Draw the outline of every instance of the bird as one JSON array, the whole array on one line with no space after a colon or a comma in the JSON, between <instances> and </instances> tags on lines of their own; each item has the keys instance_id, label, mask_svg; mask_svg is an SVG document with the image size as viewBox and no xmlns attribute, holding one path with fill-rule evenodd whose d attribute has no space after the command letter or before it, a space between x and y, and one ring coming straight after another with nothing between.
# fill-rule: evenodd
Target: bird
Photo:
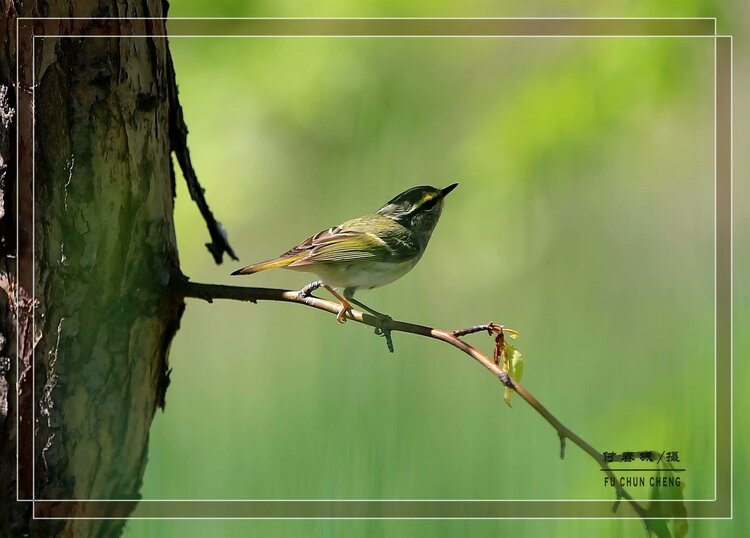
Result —
<instances>
[{"instance_id":1,"label":"bird","mask_svg":"<svg viewBox=\"0 0 750 538\"><path fill-rule=\"evenodd\" d=\"M377 288L394 282L412 270L424 253L441 214L446 196L457 187L458 182L441 189L424 185L411 188L397 195L375 212L351 219L311 236L278 257L245 266L230 274L235 275L249 275L272 269L282 268L316 274L319 278L300 290L300 295L307 296L320 287L327 289L341 305L337 318L338 323L344 323L354 304L381 320L391 318L354 299L356 290ZM343 289L343 295L337 292L334 288Z\"/></svg>"}]
</instances>

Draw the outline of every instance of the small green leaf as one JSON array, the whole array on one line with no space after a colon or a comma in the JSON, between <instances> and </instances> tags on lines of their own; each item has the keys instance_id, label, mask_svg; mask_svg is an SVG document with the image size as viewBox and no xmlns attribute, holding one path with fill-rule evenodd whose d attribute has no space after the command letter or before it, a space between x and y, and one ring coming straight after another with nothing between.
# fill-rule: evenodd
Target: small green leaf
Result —
<instances>
[{"instance_id":1,"label":"small green leaf","mask_svg":"<svg viewBox=\"0 0 750 538\"><path fill-rule=\"evenodd\" d=\"M519 382L523 374L524 364L524 360L522 354L513 345L506 341L503 353L503 365L509 375ZM510 402L513 391L510 387L505 387L504 394L505 403L509 406L511 406Z\"/></svg>"}]
</instances>

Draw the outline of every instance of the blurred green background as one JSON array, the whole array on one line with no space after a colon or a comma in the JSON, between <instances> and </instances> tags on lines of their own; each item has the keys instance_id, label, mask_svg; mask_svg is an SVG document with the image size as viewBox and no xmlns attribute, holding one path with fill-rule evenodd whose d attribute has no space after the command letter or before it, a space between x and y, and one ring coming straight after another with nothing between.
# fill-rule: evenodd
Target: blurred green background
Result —
<instances>
[{"instance_id":1,"label":"blurred green background","mask_svg":"<svg viewBox=\"0 0 750 538\"><path fill-rule=\"evenodd\" d=\"M182 270L195 281L298 288L313 278L281 270L240 278L227 275L241 265L277 255L314 232L379 207L396 193L420 183L441 186L459 180L424 258L412 273L386 288L362 293L359 298L397 318L454 329L492 320L521 331L517 344L526 357L525 385L567 425L600 450L677 450L688 471L684 476L686 499L713 498L713 389L697 380L713 375L713 39L533 39L172 39L171 43L194 163L213 210L242 261L216 266L205 249L206 228L181 181L175 211ZM155 418L142 496L146 499L472 499L612 499L594 462L571 444L562 462L555 432L519 398L506 408L500 384L467 357L442 344L396 333L394 355L366 328L350 323L339 327L332 316L291 305L190 301L169 357L173 370L166 411ZM125 536L436 536L639 535L640 521L505 521L130 521ZM334 1L328 11L305 4L284 10L269 4L194 1L173 5L171 16L455 15L718 16L731 20L729 9L696 2L677 13L594 7L589 12L479 13L453 7L405 12L389 1L347 12ZM732 522L691 521L692 536L737 536L750 529L747 514ZM736 432L735 477L747 476L748 432ZM739 333L735 356L745 356L750 342ZM489 353L492 340L479 334L470 339ZM748 398L740 389L736 408L747 408ZM739 283L737 309L748 314ZM746 501L745 483L735 487Z\"/></svg>"}]
</instances>

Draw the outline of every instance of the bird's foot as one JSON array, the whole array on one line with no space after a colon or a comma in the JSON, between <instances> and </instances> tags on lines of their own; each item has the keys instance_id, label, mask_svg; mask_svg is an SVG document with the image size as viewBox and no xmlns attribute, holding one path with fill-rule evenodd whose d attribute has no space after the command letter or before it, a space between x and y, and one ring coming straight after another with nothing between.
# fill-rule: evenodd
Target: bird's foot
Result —
<instances>
[{"instance_id":1,"label":"bird's foot","mask_svg":"<svg viewBox=\"0 0 750 538\"><path fill-rule=\"evenodd\" d=\"M305 285L300 291L299 289L298 294L301 298L305 298L311 296L312 293L324 285L321 280L317 280Z\"/></svg>"},{"instance_id":2,"label":"bird's foot","mask_svg":"<svg viewBox=\"0 0 750 538\"><path fill-rule=\"evenodd\" d=\"M347 301L343 301L340 309L336 319L338 323L342 324L347 321L347 315L351 315L352 307Z\"/></svg>"},{"instance_id":3,"label":"bird's foot","mask_svg":"<svg viewBox=\"0 0 750 538\"><path fill-rule=\"evenodd\" d=\"M375 328L375 334L380 336L384 336L391 331L390 324L393 320L390 316L387 315L377 316L377 322Z\"/></svg>"},{"instance_id":4,"label":"bird's foot","mask_svg":"<svg viewBox=\"0 0 750 538\"><path fill-rule=\"evenodd\" d=\"M374 331L376 335L383 336L386 340L386 342L389 352L394 353L394 348L391 333L391 323L393 320L390 316L386 315L377 316L377 323Z\"/></svg>"},{"instance_id":5,"label":"bird's foot","mask_svg":"<svg viewBox=\"0 0 750 538\"><path fill-rule=\"evenodd\" d=\"M341 304L341 308L338 313L336 318L338 322L342 324L346 322L347 314L352 318L352 306L347 299L343 297L338 293L331 287L321 282L319 287L321 286L326 288L339 302Z\"/></svg>"}]
</instances>

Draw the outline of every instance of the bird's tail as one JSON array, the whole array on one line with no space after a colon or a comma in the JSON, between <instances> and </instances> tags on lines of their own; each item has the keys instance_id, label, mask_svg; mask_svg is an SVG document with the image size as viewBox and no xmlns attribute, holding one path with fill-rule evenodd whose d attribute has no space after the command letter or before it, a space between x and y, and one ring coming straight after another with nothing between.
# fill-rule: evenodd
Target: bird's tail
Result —
<instances>
[{"instance_id":1,"label":"bird's tail","mask_svg":"<svg viewBox=\"0 0 750 538\"><path fill-rule=\"evenodd\" d=\"M270 269L281 268L286 267L300 259L300 256L282 256L282 257L271 259L246 266L231 273L231 275L247 275Z\"/></svg>"}]
</instances>

